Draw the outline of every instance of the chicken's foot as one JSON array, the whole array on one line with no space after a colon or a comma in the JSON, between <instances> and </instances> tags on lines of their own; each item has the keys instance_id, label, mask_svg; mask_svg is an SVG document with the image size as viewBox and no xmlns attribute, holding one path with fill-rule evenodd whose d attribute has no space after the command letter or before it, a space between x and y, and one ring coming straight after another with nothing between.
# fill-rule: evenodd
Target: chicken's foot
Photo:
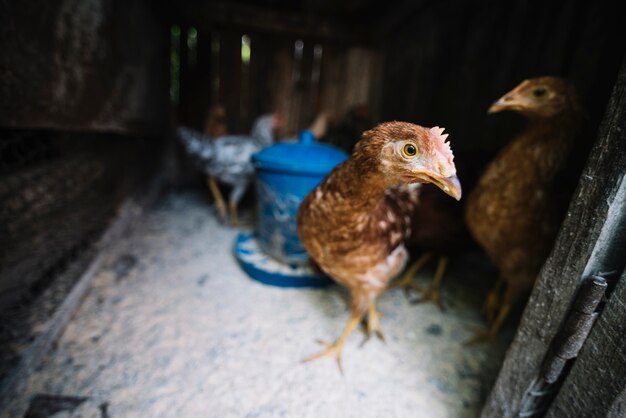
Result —
<instances>
[{"instance_id":1,"label":"chicken's foot","mask_svg":"<svg viewBox=\"0 0 626 418\"><path fill-rule=\"evenodd\" d=\"M417 272L432 258L433 254L432 252L426 252L421 255L404 273L391 287L401 287L404 291L406 297L409 297L411 291L418 291L421 289L414 283L414 279Z\"/></svg>"},{"instance_id":2,"label":"chicken's foot","mask_svg":"<svg viewBox=\"0 0 626 418\"><path fill-rule=\"evenodd\" d=\"M495 342L498 334L511 309L511 305L506 304L502 305L494 322L490 324L487 330L483 330L476 332L474 336L469 340L465 342L465 345L473 345L483 343L488 343L490 344Z\"/></svg>"},{"instance_id":3,"label":"chicken's foot","mask_svg":"<svg viewBox=\"0 0 626 418\"><path fill-rule=\"evenodd\" d=\"M226 206L223 197L216 181L211 175L207 179L207 183L215 201L216 206L219 218L222 220L224 220L226 216Z\"/></svg>"},{"instance_id":4,"label":"chicken's foot","mask_svg":"<svg viewBox=\"0 0 626 418\"><path fill-rule=\"evenodd\" d=\"M444 308L441 297L440 288L443 277L448 263L448 257L440 256L434 278L430 286L426 288L416 287L415 290L420 293L421 293L422 297L417 300L411 302L413 303L420 303L430 301L435 303L443 312Z\"/></svg>"},{"instance_id":5,"label":"chicken's foot","mask_svg":"<svg viewBox=\"0 0 626 418\"><path fill-rule=\"evenodd\" d=\"M352 313L351 317L347 325L344 329L340 337L333 343L329 343L324 341L319 341L326 346L326 349L319 353L306 358L302 361L309 362L324 357L330 356L334 357L337 363L339 370L343 375L343 371L341 362L341 358L343 347L347 339L360 322L362 318L362 315Z\"/></svg>"},{"instance_id":6,"label":"chicken's foot","mask_svg":"<svg viewBox=\"0 0 626 418\"><path fill-rule=\"evenodd\" d=\"M385 340L380 323L380 319L383 314L377 311L375 301L371 301L369 305L366 324L365 333L365 337L361 345L366 344L373 332L383 343Z\"/></svg>"}]
</instances>

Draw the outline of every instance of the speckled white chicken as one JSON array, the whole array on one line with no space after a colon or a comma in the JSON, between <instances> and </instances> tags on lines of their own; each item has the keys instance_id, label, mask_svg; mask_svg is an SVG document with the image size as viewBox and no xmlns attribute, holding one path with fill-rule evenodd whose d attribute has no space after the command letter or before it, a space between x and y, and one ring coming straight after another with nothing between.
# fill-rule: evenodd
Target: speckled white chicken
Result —
<instances>
[{"instance_id":1,"label":"speckled white chicken","mask_svg":"<svg viewBox=\"0 0 626 418\"><path fill-rule=\"evenodd\" d=\"M272 144L274 140L274 130L282 124L282 117L277 114L267 114L256 119L249 135L228 135L213 139L202 133L186 127L178 127L177 134L188 154L192 155L197 161L207 176L207 182L215 200L219 216L223 219L226 217L226 205L219 189L218 182L232 187L228 199L228 205L231 225L235 226L237 222L237 205L251 182L254 170L250 157L256 152L265 147Z\"/></svg>"}]
</instances>

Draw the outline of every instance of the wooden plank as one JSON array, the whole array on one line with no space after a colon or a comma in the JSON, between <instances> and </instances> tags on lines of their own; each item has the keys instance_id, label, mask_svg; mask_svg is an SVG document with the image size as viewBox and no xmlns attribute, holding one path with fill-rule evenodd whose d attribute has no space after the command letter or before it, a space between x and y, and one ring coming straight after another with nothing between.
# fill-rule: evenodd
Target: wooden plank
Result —
<instances>
[{"instance_id":1,"label":"wooden plank","mask_svg":"<svg viewBox=\"0 0 626 418\"><path fill-rule=\"evenodd\" d=\"M274 55L274 71L270 80L272 95L273 108L284 116L286 121L286 125L283 134L284 136L293 138L297 132L297 126L292 115L293 81L293 41L289 40L284 40L276 43L276 47Z\"/></svg>"},{"instance_id":2,"label":"wooden plank","mask_svg":"<svg viewBox=\"0 0 626 418\"><path fill-rule=\"evenodd\" d=\"M376 51L360 47L348 48L328 45L324 45L322 61L319 104L319 109L333 113L339 118L356 105L367 104L376 109L378 99L380 95L380 75L381 67L380 56Z\"/></svg>"},{"instance_id":3,"label":"wooden plank","mask_svg":"<svg viewBox=\"0 0 626 418\"><path fill-rule=\"evenodd\" d=\"M561 389L545 418L572 417L576 416L589 417L603 417L608 414L614 402L626 388L626 273L624 273L607 301L601 316L597 321Z\"/></svg>"},{"instance_id":4,"label":"wooden plank","mask_svg":"<svg viewBox=\"0 0 626 418\"><path fill-rule=\"evenodd\" d=\"M345 69L346 73L346 85L344 98L338 110L339 114L343 114L355 105L365 104L369 103L370 97L372 90L372 82L376 70L377 58L377 53L371 50L360 48L350 48L347 52L347 61Z\"/></svg>"},{"instance_id":5,"label":"wooden plank","mask_svg":"<svg viewBox=\"0 0 626 418\"><path fill-rule=\"evenodd\" d=\"M271 88L271 77L275 69L274 57L276 52L276 39L270 35L259 33L251 33L252 46L250 70L250 82L253 87L251 91L250 104L250 110L252 118L274 111L273 92Z\"/></svg>"},{"instance_id":6,"label":"wooden plank","mask_svg":"<svg viewBox=\"0 0 626 418\"><path fill-rule=\"evenodd\" d=\"M342 106L342 101L345 96L346 82L346 74L345 70L347 63L347 58L346 49L342 47L330 45L323 45L323 52L321 69L319 106L321 110L328 111L336 114L337 117L341 117L340 110Z\"/></svg>"},{"instance_id":7,"label":"wooden plank","mask_svg":"<svg viewBox=\"0 0 626 418\"><path fill-rule=\"evenodd\" d=\"M542 362L568 311L569 306L590 260L595 246L605 224L609 219L612 205L615 201L620 184L626 172L626 63L624 61L595 144L574 196L551 255L542 268L514 339L510 347L495 385L482 412L482 417L516 417L520 407L522 398L533 381L538 378Z\"/></svg>"},{"instance_id":8,"label":"wooden plank","mask_svg":"<svg viewBox=\"0 0 626 418\"><path fill-rule=\"evenodd\" d=\"M220 79L219 94L220 102L225 106L229 131L234 134L245 132L245 127L241 127L240 112L241 67L241 39L242 33L238 31L228 30L220 31L220 48L219 65Z\"/></svg>"},{"instance_id":9,"label":"wooden plank","mask_svg":"<svg viewBox=\"0 0 626 418\"><path fill-rule=\"evenodd\" d=\"M167 55L168 45L161 26L146 0L130 0L121 7L108 0L52 0L29 2L1 2L0 7L0 38L3 42L0 57L0 126L16 128L48 128L68 130L89 130L161 134L168 121L167 70L162 58Z\"/></svg>"}]
</instances>

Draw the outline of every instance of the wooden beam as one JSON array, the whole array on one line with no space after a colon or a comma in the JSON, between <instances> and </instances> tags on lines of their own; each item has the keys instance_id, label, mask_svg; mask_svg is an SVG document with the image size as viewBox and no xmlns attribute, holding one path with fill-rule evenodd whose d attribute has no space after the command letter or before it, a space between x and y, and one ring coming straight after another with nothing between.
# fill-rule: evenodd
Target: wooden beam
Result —
<instances>
[{"instance_id":1,"label":"wooden beam","mask_svg":"<svg viewBox=\"0 0 626 418\"><path fill-rule=\"evenodd\" d=\"M187 4L174 11L174 18L179 18L183 22L176 22L197 26L209 25L222 29L235 29L280 34L292 37L312 38L317 40L334 41L353 43L369 43L369 32L364 25L340 19L313 14L299 13L274 10L249 4L233 2L204 2L197 4Z\"/></svg>"},{"instance_id":2,"label":"wooden beam","mask_svg":"<svg viewBox=\"0 0 626 418\"><path fill-rule=\"evenodd\" d=\"M618 191L626 172L626 61L624 61L606 111L604 120L599 130L599 134L551 254L541 270L513 342L510 347L495 385L482 412L482 417L517 417L524 395L535 379L539 378L541 365L568 312L572 300L579 286L583 275L590 262L598 263L597 255L592 255L606 223L611 221L611 210L618 197ZM605 266L606 270L619 269L614 266Z\"/></svg>"}]
</instances>

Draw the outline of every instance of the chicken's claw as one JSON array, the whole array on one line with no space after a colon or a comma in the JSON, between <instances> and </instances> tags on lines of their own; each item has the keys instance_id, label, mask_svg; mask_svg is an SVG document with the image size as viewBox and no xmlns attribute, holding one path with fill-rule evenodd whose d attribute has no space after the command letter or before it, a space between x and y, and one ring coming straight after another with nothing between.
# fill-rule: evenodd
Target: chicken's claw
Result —
<instances>
[{"instance_id":1,"label":"chicken's claw","mask_svg":"<svg viewBox=\"0 0 626 418\"><path fill-rule=\"evenodd\" d=\"M411 292L418 292L420 288L413 282L413 278L407 275L405 276L389 286L391 288L402 288L404 294L407 299L409 299L411 295Z\"/></svg>"},{"instance_id":2,"label":"chicken's claw","mask_svg":"<svg viewBox=\"0 0 626 418\"><path fill-rule=\"evenodd\" d=\"M324 357L331 356L335 357L339 370L343 375L343 371L341 363L341 355L345 342L354 329L360 322L363 315L353 312L349 321L341 335L334 343L330 343L323 341L319 341L326 346L326 350L311 356L304 359L303 362L309 362Z\"/></svg>"},{"instance_id":3,"label":"chicken's claw","mask_svg":"<svg viewBox=\"0 0 626 418\"><path fill-rule=\"evenodd\" d=\"M472 337L468 340L464 342L464 345L493 344L497 341L497 332L493 332L491 327L488 329L484 330L477 330Z\"/></svg>"},{"instance_id":4,"label":"chicken's claw","mask_svg":"<svg viewBox=\"0 0 626 418\"><path fill-rule=\"evenodd\" d=\"M473 345L483 343L487 343L491 344L495 342L497 338L498 333L507 317L510 311L511 305L505 304L498 310L498 314L494 321L490 324L487 330L481 330L477 331L471 339L465 342L465 345Z\"/></svg>"},{"instance_id":5,"label":"chicken's claw","mask_svg":"<svg viewBox=\"0 0 626 418\"><path fill-rule=\"evenodd\" d=\"M413 304L418 303L429 301L433 302L438 306L441 311L445 310L444 306L442 302L441 294L440 290L441 282L443 278L447 265L448 261L447 257L440 257L433 281L429 287L424 289L422 288L418 288L417 291L423 295L420 299L412 301Z\"/></svg>"},{"instance_id":6,"label":"chicken's claw","mask_svg":"<svg viewBox=\"0 0 626 418\"><path fill-rule=\"evenodd\" d=\"M431 286L427 288L421 288L417 287L416 290L421 294L421 298L417 299L411 301L412 304L417 304L427 302L432 302L438 306L441 311L445 310L442 300L440 290L438 286Z\"/></svg>"},{"instance_id":7,"label":"chicken's claw","mask_svg":"<svg viewBox=\"0 0 626 418\"><path fill-rule=\"evenodd\" d=\"M429 261L433 254L430 252L426 252L420 256L416 262L408 268L399 280L395 283L390 286L393 288L401 287L403 290L406 298L409 299L411 291L419 292L422 290L414 283L414 279L417 272Z\"/></svg>"},{"instance_id":8,"label":"chicken's claw","mask_svg":"<svg viewBox=\"0 0 626 418\"><path fill-rule=\"evenodd\" d=\"M325 346L327 348L321 352L308 357L303 360L303 362L308 362L325 357L331 356L335 358L339 371L343 376L343 370L341 361L341 357L344 343L340 341L333 343L321 340L317 340L317 342Z\"/></svg>"}]
</instances>

